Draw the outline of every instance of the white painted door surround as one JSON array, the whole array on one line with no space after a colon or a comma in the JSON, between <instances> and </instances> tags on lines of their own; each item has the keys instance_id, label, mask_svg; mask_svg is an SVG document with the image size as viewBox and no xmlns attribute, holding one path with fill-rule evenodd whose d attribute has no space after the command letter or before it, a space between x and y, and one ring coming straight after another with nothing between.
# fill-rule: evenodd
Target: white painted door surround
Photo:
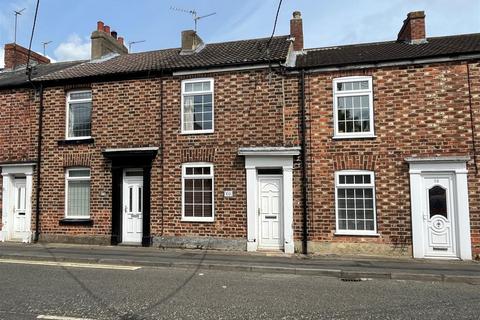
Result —
<instances>
[{"instance_id":1,"label":"white painted door surround","mask_svg":"<svg viewBox=\"0 0 480 320\"><path fill-rule=\"evenodd\" d=\"M257 251L261 245L260 236L261 229L260 226L261 215L258 214L260 206L259 199L259 180L258 169L265 169L272 168L281 169L282 174L278 176L279 181L279 185L282 191L281 204L281 221L279 237L283 243L279 248L283 248L285 253L294 253L293 222L293 157L299 155L300 147L253 147L251 148L240 148L238 154L245 157L247 200L247 251Z\"/></svg>"},{"instance_id":2,"label":"white painted door surround","mask_svg":"<svg viewBox=\"0 0 480 320\"><path fill-rule=\"evenodd\" d=\"M123 243L136 243L140 244L142 240L143 220L143 171L137 170L136 171L127 169L124 173L123 190L123 197L122 240Z\"/></svg>"},{"instance_id":3,"label":"white painted door surround","mask_svg":"<svg viewBox=\"0 0 480 320\"><path fill-rule=\"evenodd\" d=\"M470 157L458 157L411 158L406 159L410 167L411 206L412 222L413 254L415 258L454 259L472 260L470 229L467 174L466 163Z\"/></svg>"},{"instance_id":4,"label":"white painted door surround","mask_svg":"<svg viewBox=\"0 0 480 320\"><path fill-rule=\"evenodd\" d=\"M12 240L26 242L31 242L32 229L31 225L32 209L31 203L33 183L32 178L34 163L26 163L22 164L5 164L1 165L2 171L2 229L0 233L0 241L7 241Z\"/></svg>"}]
</instances>

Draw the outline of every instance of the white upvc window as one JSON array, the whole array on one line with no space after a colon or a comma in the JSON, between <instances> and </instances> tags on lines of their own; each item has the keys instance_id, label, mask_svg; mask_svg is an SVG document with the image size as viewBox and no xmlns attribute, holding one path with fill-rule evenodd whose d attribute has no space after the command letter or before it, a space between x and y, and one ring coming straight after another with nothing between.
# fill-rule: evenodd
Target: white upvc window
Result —
<instances>
[{"instance_id":1,"label":"white upvc window","mask_svg":"<svg viewBox=\"0 0 480 320\"><path fill-rule=\"evenodd\" d=\"M336 223L336 234L355 235L377 235L376 222L375 193L374 173L370 171L338 171L335 173Z\"/></svg>"},{"instance_id":2,"label":"white upvc window","mask_svg":"<svg viewBox=\"0 0 480 320\"><path fill-rule=\"evenodd\" d=\"M214 79L194 79L192 80L186 80L182 81L181 112L181 132L185 134L210 133L214 132Z\"/></svg>"},{"instance_id":3,"label":"white upvc window","mask_svg":"<svg viewBox=\"0 0 480 320\"><path fill-rule=\"evenodd\" d=\"M363 138L374 137L373 89L372 82L372 77L368 76L349 77L337 78L333 80L334 117L334 138Z\"/></svg>"},{"instance_id":4,"label":"white upvc window","mask_svg":"<svg viewBox=\"0 0 480 320\"><path fill-rule=\"evenodd\" d=\"M76 91L71 91L67 93L66 110L66 139L87 139L91 137L91 124L92 102L92 95L91 90L80 90Z\"/></svg>"},{"instance_id":5,"label":"white upvc window","mask_svg":"<svg viewBox=\"0 0 480 320\"><path fill-rule=\"evenodd\" d=\"M213 165L209 163L187 163L182 165L182 221L210 222L214 222L214 178Z\"/></svg>"},{"instance_id":6,"label":"white upvc window","mask_svg":"<svg viewBox=\"0 0 480 320\"><path fill-rule=\"evenodd\" d=\"M88 219L90 216L90 196L91 192L90 179L90 168L71 168L66 170L65 193L65 218L70 219Z\"/></svg>"}]
</instances>

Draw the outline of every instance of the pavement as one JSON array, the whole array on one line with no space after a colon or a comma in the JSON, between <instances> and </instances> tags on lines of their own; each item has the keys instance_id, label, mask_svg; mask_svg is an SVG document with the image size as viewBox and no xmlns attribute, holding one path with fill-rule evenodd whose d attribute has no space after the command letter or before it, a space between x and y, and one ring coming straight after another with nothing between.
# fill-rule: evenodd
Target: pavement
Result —
<instances>
[{"instance_id":1,"label":"pavement","mask_svg":"<svg viewBox=\"0 0 480 320\"><path fill-rule=\"evenodd\" d=\"M163 267L186 268L265 273L274 273L333 277L349 281L355 281L365 279L384 279L426 281L466 283L480 285L480 262L471 261L433 260L419 260L400 258L356 257L288 255L277 253L256 253L192 250L181 250L118 246L96 246L61 244L42 244L0 243L0 260L5 259L68 262L113 265L122 265L148 267Z\"/></svg>"}]
</instances>

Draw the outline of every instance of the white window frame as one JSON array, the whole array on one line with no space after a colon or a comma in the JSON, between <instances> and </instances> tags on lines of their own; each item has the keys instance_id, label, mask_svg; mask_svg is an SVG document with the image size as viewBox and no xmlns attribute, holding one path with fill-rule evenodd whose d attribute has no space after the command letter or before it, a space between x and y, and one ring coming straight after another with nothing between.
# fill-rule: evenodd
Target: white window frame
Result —
<instances>
[{"instance_id":1,"label":"white window frame","mask_svg":"<svg viewBox=\"0 0 480 320\"><path fill-rule=\"evenodd\" d=\"M66 104L66 123L65 134L66 140L79 140L90 139L92 135L86 136L70 137L69 134L69 117L70 119L69 112L70 108L69 107L71 102L73 101L77 103L80 102L80 103L84 102L88 102L92 103L91 116L93 112L93 105L92 100L93 102L92 90L73 90L68 92L67 91ZM71 94L78 93L87 93L85 92L90 92L91 96L91 98L87 99L79 99L71 100Z\"/></svg>"},{"instance_id":2,"label":"white window frame","mask_svg":"<svg viewBox=\"0 0 480 320\"><path fill-rule=\"evenodd\" d=\"M69 181L90 181L90 197L91 197L91 169L88 167L72 167L65 170L65 207L64 218L67 219L90 219L91 215L91 198L90 198L89 209L89 215L87 216L78 216L68 215L68 193ZM89 172L89 176L87 177L70 177L69 173L72 171L79 171L82 170L88 170Z\"/></svg>"},{"instance_id":3,"label":"white window frame","mask_svg":"<svg viewBox=\"0 0 480 320\"><path fill-rule=\"evenodd\" d=\"M376 204L375 181L375 175L373 171L363 170L342 170L335 172L335 205L336 227L335 235L374 236L378 236L377 229L377 217ZM374 230L349 230L339 229L338 194L338 188L364 188L367 187L372 187L373 207L373 220ZM370 175L370 184L339 184L339 177L342 175Z\"/></svg>"},{"instance_id":4,"label":"white window frame","mask_svg":"<svg viewBox=\"0 0 480 320\"><path fill-rule=\"evenodd\" d=\"M214 133L214 110L215 109L214 104L214 78L201 78L197 79L193 79L183 80L181 83L181 134L199 134ZM184 97L186 96L195 95L208 94L211 93L212 97L212 129L204 130L184 130ZM198 91L186 93L185 88L186 84L195 83L199 82L210 82L210 86L211 90L207 91Z\"/></svg>"},{"instance_id":5,"label":"white window frame","mask_svg":"<svg viewBox=\"0 0 480 320\"><path fill-rule=\"evenodd\" d=\"M336 139L361 138L370 138L375 137L374 126L374 116L373 93L373 83L372 76L353 76L349 77L345 77L337 78L333 79L333 96L334 134L333 138ZM359 94L364 95L368 94L369 98L369 102L370 108L369 112L370 126L370 132L346 132L342 133L338 131L338 97L345 97L359 95ZM340 91L337 90L337 84L344 82L350 82L353 81L368 81L369 89L358 90Z\"/></svg>"},{"instance_id":6,"label":"white window frame","mask_svg":"<svg viewBox=\"0 0 480 320\"><path fill-rule=\"evenodd\" d=\"M182 210L182 216L181 221L192 222L214 222L215 218L215 187L214 170L214 166L212 163L204 162L193 162L187 163L182 164L182 204L181 202L182 207L181 212ZM185 205L185 179L191 177L186 175L186 170L187 166L188 168L195 167L210 167L210 175L195 175L195 177L200 178L212 178L212 217L186 217L184 213Z\"/></svg>"}]
</instances>

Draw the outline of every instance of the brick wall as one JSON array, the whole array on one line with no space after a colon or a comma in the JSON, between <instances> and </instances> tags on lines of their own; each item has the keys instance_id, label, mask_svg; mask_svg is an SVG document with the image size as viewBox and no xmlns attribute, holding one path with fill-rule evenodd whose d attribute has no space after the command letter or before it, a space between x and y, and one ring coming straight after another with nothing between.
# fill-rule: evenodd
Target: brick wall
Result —
<instances>
[{"instance_id":1,"label":"brick wall","mask_svg":"<svg viewBox=\"0 0 480 320\"><path fill-rule=\"evenodd\" d=\"M153 163L151 181L151 236L208 236L224 238L246 238L246 203L244 158L237 155L238 147L255 146L292 146L298 144L298 80L294 77L286 78L263 71L246 71L246 72L197 75L194 78L213 77L215 89L215 133L209 134L181 135L181 82L185 77L176 77L97 83L91 85L93 96L92 127L93 144L81 145L63 145L58 143L65 138L65 87L47 88L45 92L44 135L42 177L42 214L41 225L42 233L49 235L109 236L111 231L111 172L110 163L100 152L106 148L160 147L159 153ZM205 161L214 163L215 181L215 221L211 223L181 222L181 166L183 162ZM91 168L91 216L94 221L93 226L64 226L58 222L64 217L65 167L85 164ZM223 198L224 189L234 190L234 198ZM300 203L300 187L295 188L296 206ZM295 186L299 186L299 170L295 170Z\"/></svg>"},{"instance_id":2,"label":"brick wall","mask_svg":"<svg viewBox=\"0 0 480 320\"><path fill-rule=\"evenodd\" d=\"M159 81L151 79L95 83L91 86L93 99L92 116L92 135L95 143L83 145L64 145L58 142L65 139L66 113L65 101L68 88L62 87L45 88L44 130L41 203L42 208L41 233L48 235L73 235L109 237L111 232L111 171L110 162L105 159L101 152L107 148L121 148L159 146L160 128ZM86 166L91 168L91 216L94 221L93 226L78 226L60 225L59 221L65 216L65 169L73 166ZM152 172L152 193L159 193L160 187L159 159L156 158ZM152 212L159 209L159 203L152 199Z\"/></svg>"},{"instance_id":3,"label":"brick wall","mask_svg":"<svg viewBox=\"0 0 480 320\"><path fill-rule=\"evenodd\" d=\"M194 78L213 77L215 89L215 132L211 134L180 135L181 126L180 119L181 81L186 78L168 78L163 81L164 129L163 143L164 148L163 203L163 224L152 224L153 234L169 236L211 236L229 238L246 238L246 184L244 158L237 155L238 147L298 145L298 98L296 94L297 79L293 78L282 79L279 75L270 75L262 70L246 72L197 75ZM181 162L213 162L215 175L215 221L210 223L181 222ZM224 198L223 193L226 189L233 190L234 198ZM295 185L299 184L299 170L295 170ZM299 193L295 192L296 199L299 203Z\"/></svg>"},{"instance_id":4,"label":"brick wall","mask_svg":"<svg viewBox=\"0 0 480 320\"><path fill-rule=\"evenodd\" d=\"M479 231L479 201L478 194L479 176L475 174L473 159L471 123L468 94L467 65L463 63L444 64L361 70L344 72L329 72L307 75L307 103L311 126L309 134L310 204L310 240L316 242L386 244L393 249L404 249L411 246L411 221L408 165L404 158L412 156L437 156L470 155L473 161L468 162L470 191L470 209L473 241L478 254ZM379 237L356 237L335 235L334 171L345 169L375 170L377 221ZM373 75L374 103L374 123L376 138L333 140L333 110L332 79L339 77ZM479 119L479 64L470 64L472 82L475 119ZM478 120L474 120L478 139Z\"/></svg>"},{"instance_id":5,"label":"brick wall","mask_svg":"<svg viewBox=\"0 0 480 320\"><path fill-rule=\"evenodd\" d=\"M38 100L31 89L8 89L0 90L0 163L34 162L36 158L37 129L37 111L36 104ZM0 193L0 208L2 207L2 193ZM3 188L1 176L0 178L0 191ZM1 208L0 211L0 228L2 227L1 214Z\"/></svg>"}]
</instances>

